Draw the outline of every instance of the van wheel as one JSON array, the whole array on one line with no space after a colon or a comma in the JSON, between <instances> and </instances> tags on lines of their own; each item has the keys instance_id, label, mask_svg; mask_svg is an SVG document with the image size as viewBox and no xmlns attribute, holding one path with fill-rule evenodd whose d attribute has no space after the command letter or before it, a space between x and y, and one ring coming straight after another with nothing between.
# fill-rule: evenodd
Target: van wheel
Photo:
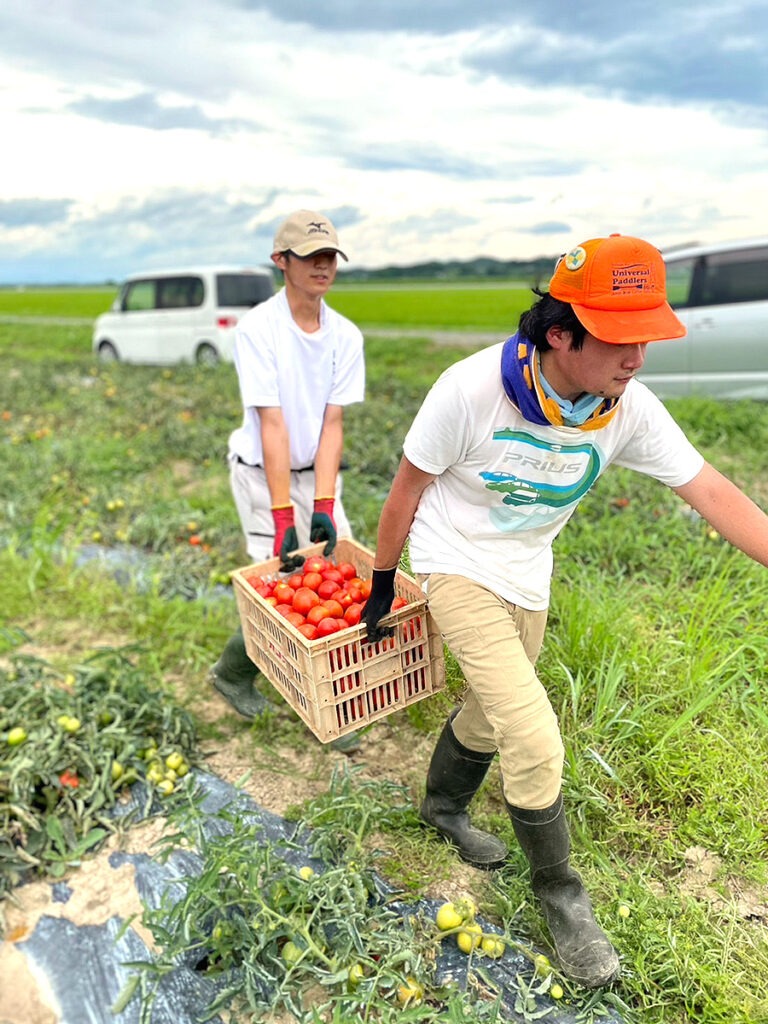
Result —
<instances>
[{"instance_id":1,"label":"van wheel","mask_svg":"<svg viewBox=\"0 0 768 1024\"><path fill-rule=\"evenodd\" d=\"M105 362L119 362L119 356L116 348L110 341L102 341L98 347L98 356L100 361Z\"/></svg>"},{"instance_id":2,"label":"van wheel","mask_svg":"<svg viewBox=\"0 0 768 1024\"><path fill-rule=\"evenodd\" d=\"M198 346L196 353L196 361L198 365L205 366L216 366L219 362L219 354L212 344L204 343Z\"/></svg>"}]
</instances>

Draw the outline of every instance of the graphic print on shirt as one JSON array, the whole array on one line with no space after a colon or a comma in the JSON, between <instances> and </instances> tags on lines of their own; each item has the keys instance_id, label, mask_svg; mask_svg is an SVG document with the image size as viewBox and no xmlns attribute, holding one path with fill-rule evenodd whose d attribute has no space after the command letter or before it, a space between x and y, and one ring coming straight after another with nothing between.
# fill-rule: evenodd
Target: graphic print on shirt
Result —
<instances>
[{"instance_id":1,"label":"graphic print on shirt","mask_svg":"<svg viewBox=\"0 0 768 1024\"><path fill-rule=\"evenodd\" d=\"M499 493L501 500L498 506L490 510L491 521L500 531L507 532L529 529L553 520L561 515L564 507L576 504L590 488L600 474L602 464L599 452L590 440L570 445L543 440L523 431L506 429L493 432L493 440L508 443L504 461L510 464L509 472L481 472L486 489Z\"/></svg>"}]
</instances>

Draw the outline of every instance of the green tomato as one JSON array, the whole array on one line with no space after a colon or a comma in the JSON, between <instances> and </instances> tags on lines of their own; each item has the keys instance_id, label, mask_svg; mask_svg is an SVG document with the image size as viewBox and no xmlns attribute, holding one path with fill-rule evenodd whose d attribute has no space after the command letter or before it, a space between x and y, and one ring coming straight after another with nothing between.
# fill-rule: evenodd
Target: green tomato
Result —
<instances>
[{"instance_id":1,"label":"green tomato","mask_svg":"<svg viewBox=\"0 0 768 1024\"><path fill-rule=\"evenodd\" d=\"M457 944L460 950L467 954L479 946L482 938L482 929L480 925L475 923L468 923L456 934Z\"/></svg>"},{"instance_id":2,"label":"green tomato","mask_svg":"<svg viewBox=\"0 0 768 1024\"><path fill-rule=\"evenodd\" d=\"M551 962L547 956L543 954L538 954L535 958L534 963L536 974L542 976L549 974L552 970Z\"/></svg>"},{"instance_id":3,"label":"green tomato","mask_svg":"<svg viewBox=\"0 0 768 1024\"><path fill-rule=\"evenodd\" d=\"M111 778L113 782L117 782L124 774L124 768L122 764L117 760L113 760L111 767Z\"/></svg>"},{"instance_id":4,"label":"green tomato","mask_svg":"<svg viewBox=\"0 0 768 1024\"><path fill-rule=\"evenodd\" d=\"M397 998L400 1005L405 1007L418 1005L422 1003L424 996L424 989L420 982L412 976L408 976L405 983L401 983L398 987L397 992Z\"/></svg>"},{"instance_id":5,"label":"green tomato","mask_svg":"<svg viewBox=\"0 0 768 1024\"><path fill-rule=\"evenodd\" d=\"M505 950L505 945L502 939L496 935L491 934L483 936L480 943L480 948L483 953L488 956L495 959L501 957Z\"/></svg>"},{"instance_id":6,"label":"green tomato","mask_svg":"<svg viewBox=\"0 0 768 1024\"><path fill-rule=\"evenodd\" d=\"M291 965L296 964L302 955L302 951L292 940L288 940L283 946L281 950L281 956L285 963Z\"/></svg>"},{"instance_id":7,"label":"green tomato","mask_svg":"<svg viewBox=\"0 0 768 1024\"><path fill-rule=\"evenodd\" d=\"M76 717L65 714L58 716L57 721L58 725L66 732L72 734L78 732L81 727L81 721Z\"/></svg>"},{"instance_id":8,"label":"green tomato","mask_svg":"<svg viewBox=\"0 0 768 1024\"><path fill-rule=\"evenodd\" d=\"M464 921L464 917L458 911L454 902L448 902L439 907L436 914L435 920L438 927L441 931L447 931L459 927Z\"/></svg>"},{"instance_id":9,"label":"green tomato","mask_svg":"<svg viewBox=\"0 0 768 1024\"><path fill-rule=\"evenodd\" d=\"M174 751L165 758L165 763L167 768L174 771L177 771L179 767L184 761L182 754L177 751Z\"/></svg>"},{"instance_id":10,"label":"green tomato","mask_svg":"<svg viewBox=\"0 0 768 1024\"><path fill-rule=\"evenodd\" d=\"M7 744L12 747L21 745L27 739L28 735L25 729L21 727L13 727L8 733L6 739Z\"/></svg>"},{"instance_id":11,"label":"green tomato","mask_svg":"<svg viewBox=\"0 0 768 1024\"><path fill-rule=\"evenodd\" d=\"M356 988L364 976L364 969L360 963L354 963L349 968L347 973L348 975L348 984L351 989Z\"/></svg>"}]
</instances>

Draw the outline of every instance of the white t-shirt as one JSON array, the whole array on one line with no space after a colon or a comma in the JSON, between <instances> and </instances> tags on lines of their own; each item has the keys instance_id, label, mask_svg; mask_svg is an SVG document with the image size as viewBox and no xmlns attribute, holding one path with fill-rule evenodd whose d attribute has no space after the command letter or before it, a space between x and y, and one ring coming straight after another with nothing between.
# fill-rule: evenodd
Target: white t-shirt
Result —
<instances>
[{"instance_id":1,"label":"white t-shirt","mask_svg":"<svg viewBox=\"0 0 768 1024\"><path fill-rule=\"evenodd\" d=\"M255 307L242 317L237 327L234 354L244 411L243 425L230 435L229 451L251 465L262 465L263 458L258 407L280 407L290 432L291 469L305 469L313 464L321 431L325 409L328 404L344 406L364 400L365 371L362 333L352 322L321 302L320 329L312 333L305 332L294 322L284 288L271 298Z\"/></svg>"},{"instance_id":2,"label":"white t-shirt","mask_svg":"<svg viewBox=\"0 0 768 1024\"><path fill-rule=\"evenodd\" d=\"M404 454L418 469L438 476L423 492L410 532L410 560L417 573L439 572L467 576L527 609L540 610L548 606L553 563L552 544L586 492L611 463L634 469L676 488L692 480L705 462L661 403L641 382L631 380L611 421L602 429L585 431L572 427L540 426L526 421L505 395L501 378L501 344L485 349L452 366L433 384L404 441Z\"/></svg>"}]
</instances>

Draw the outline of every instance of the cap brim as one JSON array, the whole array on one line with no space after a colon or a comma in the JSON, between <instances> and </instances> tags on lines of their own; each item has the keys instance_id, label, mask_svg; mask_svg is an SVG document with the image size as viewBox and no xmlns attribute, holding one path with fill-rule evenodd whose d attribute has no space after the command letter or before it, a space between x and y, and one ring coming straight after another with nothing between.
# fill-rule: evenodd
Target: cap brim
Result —
<instances>
[{"instance_id":1,"label":"cap brim","mask_svg":"<svg viewBox=\"0 0 768 1024\"><path fill-rule=\"evenodd\" d=\"M295 252L297 256L306 257L323 252L334 252L341 256L344 260L348 262L348 258L344 252L336 246L330 245L323 245L317 246L312 243L308 243L304 245L292 247L291 251Z\"/></svg>"},{"instance_id":2,"label":"cap brim","mask_svg":"<svg viewBox=\"0 0 768 1024\"><path fill-rule=\"evenodd\" d=\"M579 320L589 333L599 340L611 344L633 344L676 339L686 335L686 328L673 311L667 302L652 309L614 311L598 310L573 302L572 307Z\"/></svg>"}]
</instances>

